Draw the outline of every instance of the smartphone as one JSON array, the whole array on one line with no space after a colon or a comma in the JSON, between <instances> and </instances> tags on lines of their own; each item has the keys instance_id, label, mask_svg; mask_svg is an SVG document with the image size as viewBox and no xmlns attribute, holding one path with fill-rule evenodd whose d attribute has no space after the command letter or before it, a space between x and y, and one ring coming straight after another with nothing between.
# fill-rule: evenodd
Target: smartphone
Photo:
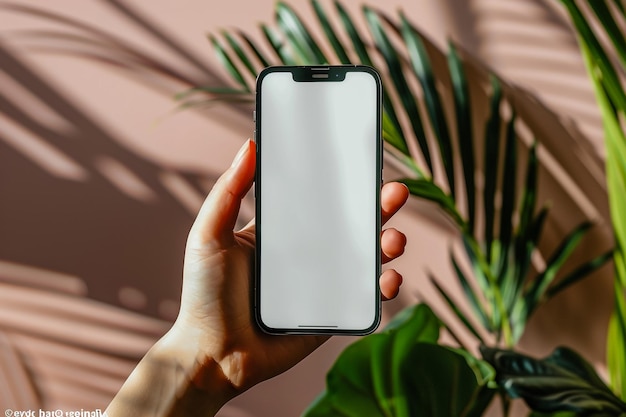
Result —
<instances>
[{"instance_id":1,"label":"smartphone","mask_svg":"<svg viewBox=\"0 0 626 417\"><path fill-rule=\"evenodd\" d=\"M381 228L380 189L382 181L381 99L382 86L379 74L371 66L286 66L268 67L259 74L256 87L255 134L257 157L255 184L256 212L256 250L254 300L255 318L260 328L270 334L368 334L376 329L380 320L379 278L381 271L380 236Z\"/></svg>"}]
</instances>

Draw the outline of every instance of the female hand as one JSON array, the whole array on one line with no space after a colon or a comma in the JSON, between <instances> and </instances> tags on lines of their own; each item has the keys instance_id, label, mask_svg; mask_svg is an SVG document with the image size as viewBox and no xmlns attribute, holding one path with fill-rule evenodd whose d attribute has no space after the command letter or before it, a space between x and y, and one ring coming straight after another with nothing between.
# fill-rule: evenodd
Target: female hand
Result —
<instances>
[{"instance_id":1,"label":"female hand","mask_svg":"<svg viewBox=\"0 0 626 417\"><path fill-rule=\"evenodd\" d=\"M255 234L253 222L238 232L233 232L242 199L251 187L255 173L255 143L249 140L242 147L231 166L218 180L202 206L189 234L185 255L181 307L178 318L172 328L147 354L107 410L109 417L128 415L205 415L216 412L226 401L258 383L281 373L296 364L327 340L329 336L272 336L264 333L254 324L250 301L250 276L254 262ZM401 183L388 183L381 189L381 200L383 223L393 216L408 199L408 189ZM387 229L381 235L382 261L387 262L403 254L406 237L396 229ZM386 270L379 279L382 299L391 299L397 295L402 278L395 270Z\"/></svg>"},{"instance_id":2,"label":"female hand","mask_svg":"<svg viewBox=\"0 0 626 417\"><path fill-rule=\"evenodd\" d=\"M248 140L240 150L231 167L218 181L203 205L189 235L185 257L183 293L180 316L177 325L201 334L205 354L216 360L227 378L237 390L244 390L255 384L278 374L293 366L327 340L328 336L273 336L265 334L251 321L252 315L249 299L250 290L249 285L254 258L255 236L254 223L250 224L238 232L233 232L241 201L253 183L255 170L255 144ZM408 199L408 190L403 184L391 183L385 185L380 193L384 224ZM381 235L382 258L385 263L403 253L406 240L405 236L394 229L387 229ZM383 298L388 299L396 297L402 278L395 270L387 270L381 276L380 285Z\"/></svg>"}]
</instances>

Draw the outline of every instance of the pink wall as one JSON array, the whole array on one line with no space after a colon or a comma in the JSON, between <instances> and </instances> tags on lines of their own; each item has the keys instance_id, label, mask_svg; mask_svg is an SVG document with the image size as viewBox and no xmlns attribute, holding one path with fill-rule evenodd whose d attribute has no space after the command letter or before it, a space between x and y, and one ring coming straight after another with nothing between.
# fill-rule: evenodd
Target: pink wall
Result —
<instances>
[{"instance_id":1,"label":"pink wall","mask_svg":"<svg viewBox=\"0 0 626 417\"><path fill-rule=\"evenodd\" d=\"M184 244L189 226L206 192L253 127L248 107L177 111L172 96L192 84L220 84L227 78L215 60L205 33L233 27L254 31L258 22L271 20L274 1L172 1L102 0L39 2L35 0L18 0L0 9L0 408L87 409L104 408L133 366L176 315ZM550 0L449 0L437 2L393 0L383 6L390 14L402 7L411 20L441 46L449 35L508 80L529 125L547 137L542 153L543 198L551 201L554 209L546 230L544 249L554 248L558 238L585 217L601 224L575 257L583 258L598 248L610 246L602 165L601 124L575 41L561 11ZM603 359L606 322L610 309L610 267L540 310L523 341L524 349L543 355L560 343L576 346L599 365ZM413 200L391 224L408 234L407 256L393 264L406 276L401 296L385 306L385 319L420 296L435 297L424 271L443 277L449 276L448 249L457 232L431 204ZM223 416L271 415L295 416L323 389L325 372L351 338L335 338L294 369L249 391L222 411ZM178 80L159 77L141 67L117 68L106 62L119 56L117 40L148 55L177 74ZM291 2L305 19L313 19L307 2L295 0ZM91 29L72 26L40 11L75 19ZM249 202L243 208L243 222L252 217L253 209ZM90 29L112 33L118 40L104 39ZM344 1L356 13L362 0ZM389 179L397 170L390 164L385 168Z\"/></svg>"}]
</instances>

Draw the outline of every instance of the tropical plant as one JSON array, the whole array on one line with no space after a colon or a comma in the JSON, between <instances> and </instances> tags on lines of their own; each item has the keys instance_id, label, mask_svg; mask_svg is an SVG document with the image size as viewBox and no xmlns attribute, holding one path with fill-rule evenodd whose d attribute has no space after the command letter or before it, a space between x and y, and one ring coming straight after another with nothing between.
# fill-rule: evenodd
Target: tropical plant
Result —
<instances>
[{"instance_id":1,"label":"tropical plant","mask_svg":"<svg viewBox=\"0 0 626 417\"><path fill-rule=\"evenodd\" d=\"M626 9L620 0L610 2L603 0L586 1L561 0L569 13L577 32L584 60L592 81L603 119L606 151L606 168L610 208L616 247L613 259L615 272L614 285L615 309L610 321L607 342L607 360L612 392L604 383L589 364L575 352L561 347L546 359L538 360L511 351L483 348L483 357L495 367L497 374L496 380L512 398L523 398L534 411L550 413L557 411L559 416L583 415L614 416L626 416L626 326L626 195L626 136L623 125L623 119L626 114L626 94L621 79L626 69ZM609 40L602 43L603 37Z\"/></svg>"},{"instance_id":2,"label":"tropical plant","mask_svg":"<svg viewBox=\"0 0 626 417\"><path fill-rule=\"evenodd\" d=\"M626 399L626 167L626 136L623 125L623 119L626 114L626 93L620 77L626 69L626 38L624 34L626 11L623 3L619 0L610 1L598 0L585 2L597 20L598 26L591 24L592 17L590 13L583 13L575 0L562 0L568 11L577 30L579 41L587 69L591 77L603 119L606 151L606 170L610 208L616 247L614 256L615 280L615 309L610 323L607 344L608 367L612 386L622 399ZM610 45L603 44L599 39L604 34L610 41ZM617 55L617 61L611 58Z\"/></svg>"},{"instance_id":3,"label":"tropical plant","mask_svg":"<svg viewBox=\"0 0 626 417\"><path fill-rule=\"evenodd\" d=\"M373 417L426 415L434 417L445 416L469 417L482 415L495 393L494 370L485 362L477 359L463 350L448 348L437 344L441 323L427 305L421 304L406 309L395 317L382 332L365 337L348 347L339 357L327 376L327 388L304 414L305 417L336 416L369 416ZM454 400L450 399L450 392L455 392Z\"/></svg>"},{"instance_id":4,"label":"tropical plant","mask_svg":"<svg viewBox=\"0 0 626 417\"><path fill-rule=\"evenodd\" d=\"M484 359L495 368L497 384L513 398L523 398L532 409L542 413L563 412L571 412L575 415L615 417L626 416L626 403L616 396L597 374L592 366L573 350L566 348L558 348L549 356L540 360L508 350L482 347L481 351Z\"/></svg>"},{"instance_id":5,"label":"tropical plant","mask_svg":"<svg viewBox=\"0 0 626 417\"><path fill-rule=\"evenodd\" d=\"M188 99L198 92L209 93L212 99L246 97L253 101L252 82L262 67L275 64L298 64L358 63L369 65L379 61L386 68L383 125L383 135L388 153L402 163L412 177L401 179L413 195L436 202L461 230L466 254L471 264L478 292L454 255L450 254L457 281L463 289L476 321L505 346L513 346L523 333L527 320L540 304L598 268L610 258L610 253L602 254L556 282L557 273L591 225L585 222L573 230L548 259L545 268L532 277L531 256L537 248L548 212L548 205L537 211L538 163L535 144L531 146L528 155L523 189L518 193L517 184L522 167L518 167L518 140L515 129L516 117L514 113L508 119L502 116L503 98L501 83L495 76L491 76L491 91L488 101L492 113L486 123L482 141L475 137L473 124L479 122L473 113L464 63L455 46L450 44L447 60L449 78L440 72L435 76L431 55L442 56L435 47L415 29L401 12L397 23L380 11L364 6L363 11L369 34L357 31L353 19L338 1L333 4L344 33L336 30L327 13L317 0L312 0L312 7L328 44L322 46L291 7L280 1L275 8L278 30L261 23L261 30L272 54L267 54L246 33L222 31L221 39L211 34L210 39L219 58L237 86L231 89L202 87L186 92L182 97ZM433 283L449 306L470 333L483 343L482 334L433 277ZM446 110L437 83L450 83L454 114ZM481 189L474 181L476 170L483 171L485 183ZM476 227L480 205L477 200L482 197L482 231ZM415 94L410 86L415 81L421 86L421 96ZM419 158L410 151L409 142L416 142ZM409 120L409 127L400 122L400 114ZM463 174L463 182L456 180L459 169ZM514 219L517 215L520 221L515 226ZM342 36L351 41L343 43ZM366 40L369 35L374 43ZM322 52L329 49L335 53Z\"/></svg>"},{"instance_id":6,"label":"tropical plant","mask_svg":"<svg viewBox=\"0 0 626 417\"><path fill-rule=\"evenodd\" d=\"M194 105L221 99L253 99L252 83L262 67L276 64L299 65L360 63L384 68L383 136L387 153L402 164L411 177L401 179L413 195L437 203L459 229L472 274L466 274L454 252L450 255L455 274L473 314L473 319L464 312L435 277L431 280L451 310L470 333L481 343L485 342L475 322L494 337L496 344L513 347L521 336L528 319L541 303L588 275L610 259L612 252L605 253L581 265L566 276L556 280L559 271L591 225L584 222L566 236L546 262L546 267L533 274L531 257L538 247L549 209L547 204L538 209L538 172L537 143L532 144L528 150L525 166L519 165L519 148L523 148L516 132L517 119L513 108L509 117L502 116L506 105L499 78L491 76L490 88L479 87L491 111L481 135L474 135L474 124L481 123L472 104L464 59L452 43L445 58L400 12L399 24L380 11L367 7L362 9L369 33L358 31L353 19L339 2L334 2L336 17L343 31L338 31L325 10L317 0L312 0L312 7L327 43L320 43L291 7L280 1L276 7L277 29L261 23L261 30L267 44L264 49L245 33L222 31L220 36L213 35L209 37L218 57L236 85L228 89L203 86L186 92L179 97ZM376 355L387 351L371 347L383 342L373 342L374 335L347 349L329 374L327 391L308 413L312 416L333 414L340 399L350 404L355 395L334 382L336 378L354 378L367 356L374 364ZM395 376L378 374L376 378L360 375L371 382L353 389L379 399L378 410L396 406L387 404L383 392L396 398L403 395ZM448 71L433 71L434 61L447 63ZM484 186L480 186L473 180L477 171L483 174ZM440 94L443 86L447 86L451 97ZM449 111L443 103L452 101L454 112ZM420 85L421 95L414 93L413 83ZM208 94L208 98L197 100L197 93ZM504 414L508 413L508 401L504 400ZM462 415L481 415L475 410ZM518 191L520 179L524 187ZM417 156L410 148L418 149Z\"/></svg>"}]
</instances>

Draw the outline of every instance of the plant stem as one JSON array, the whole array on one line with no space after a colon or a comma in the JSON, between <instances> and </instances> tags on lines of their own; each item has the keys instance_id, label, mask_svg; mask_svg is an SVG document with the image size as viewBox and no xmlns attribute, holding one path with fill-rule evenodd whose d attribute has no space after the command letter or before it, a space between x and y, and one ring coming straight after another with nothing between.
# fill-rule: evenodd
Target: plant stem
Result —
<instances>
[{"instance_id":1,"label":"plant stem","mask_svg":"<svg viewBox=\"0 0 626 417\"><path fill-rule=\"evenodd\" d=\"M511 401L510 399L504 391L500 391L500 395L502 407L502 416L504 417L508 417L510 413L510 409Z\"/></svg>"}]
</instances>

